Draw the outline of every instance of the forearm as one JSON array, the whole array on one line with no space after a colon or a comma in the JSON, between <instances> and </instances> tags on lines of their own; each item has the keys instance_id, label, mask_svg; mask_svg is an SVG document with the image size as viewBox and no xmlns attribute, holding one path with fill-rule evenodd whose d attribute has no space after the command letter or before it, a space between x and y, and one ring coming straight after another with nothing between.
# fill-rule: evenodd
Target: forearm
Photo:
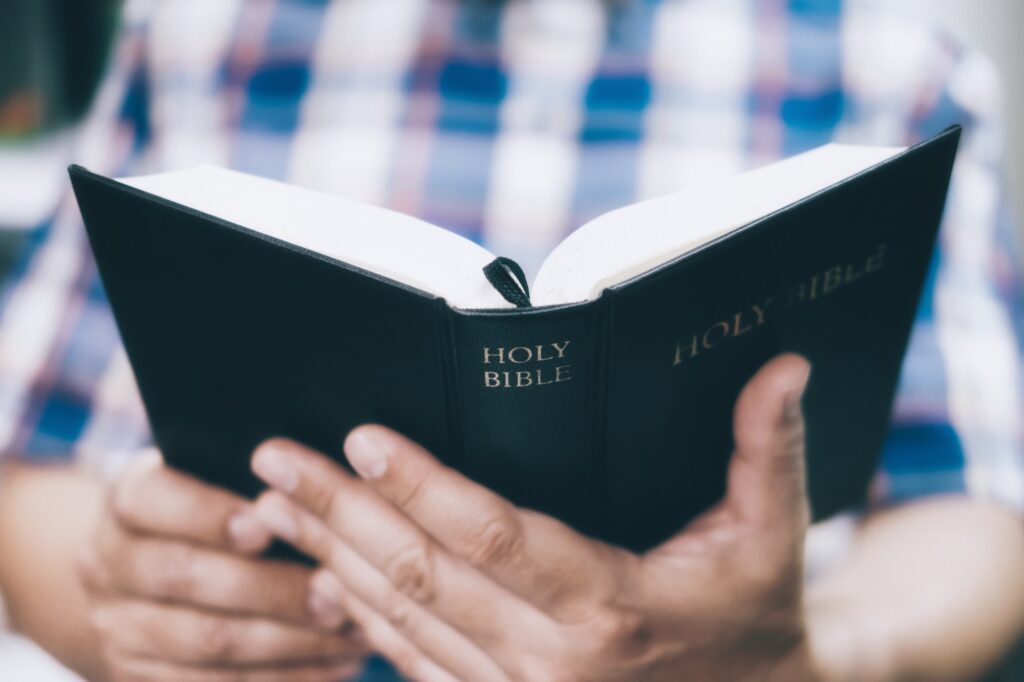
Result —
<instances>
[{"instance_id":1,"label":"forearm","mask_svg":"<svg viewBox=\"0 0 1024 682\"><path fill-rule=\"evenodd\" d=\"M97 484L65 467L57 466L38 467L19 465L5 469L0 490L0 582L12 624L16 629L35 640L66 664L92 679L96 679L99 661L87 618L86 598L75 573L76 560L83 543L91 541L94 526L102 501L102 490Z\"/></svg>"},{"instance_id":2,"label":"forearm","mask_svg":"<svg viewBox=\"0 0 1024 682\"><path fill-rule=\"evenodd\" d=\"M806 604L812 647L827 670L827 678L865 682L900 680L975 680L1017 639L1024 626L1024 524L1006 511L962 498L942 498L877 513L863 525L850 558L807 588Z\"/></svg>"}]
</instances>

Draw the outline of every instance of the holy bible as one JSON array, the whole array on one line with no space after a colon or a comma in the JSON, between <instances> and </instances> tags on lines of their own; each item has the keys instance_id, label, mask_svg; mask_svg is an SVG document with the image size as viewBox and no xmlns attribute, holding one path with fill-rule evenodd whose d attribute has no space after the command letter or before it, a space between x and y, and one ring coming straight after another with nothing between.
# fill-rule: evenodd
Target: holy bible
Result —
<instances>
[{"instance_id":1,"label":"holy bible","mask_svg":"<svg viewBox=\"0 0 1024 682\"><path fill-rule=\"evenodd\" d=\"M960 131L955 127L910 149L829 145L729 179L615 210L577 229L549 254L530 286L519 267L462 237L398 213L211 166L117 180L72 165L69 172L104 284L158 445L171 465L249 496L261 488L248 469L252 449L269 436L288 436L339 458L346 433L359 423L381 422L415 439L457 469L521 505L554 515L587 534L637 550L659 543L722 497L730 452L732 408L741 388L764 362L783 351L803 354L814 367L805 400L809 489L816 519L862 502L886 436L894 392L944 204Z\"/></svg>"}]
</instances>

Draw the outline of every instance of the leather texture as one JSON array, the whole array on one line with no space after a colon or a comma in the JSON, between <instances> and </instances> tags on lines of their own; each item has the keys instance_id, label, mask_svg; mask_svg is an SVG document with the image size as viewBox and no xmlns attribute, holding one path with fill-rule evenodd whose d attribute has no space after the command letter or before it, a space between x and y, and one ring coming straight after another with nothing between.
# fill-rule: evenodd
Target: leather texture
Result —
<instances>
[{"instance_id":1,"label":"leather texture","mask_svg":"<svg viewBox=\"0 0 1024 682\"><path fill-rule=\"evenodd\" d=\"M893 395L935 238L959 136L953 128L895 158L578 305L494 311L453 310L439 298L133 189L74 166L69 171L96 258L158 444L170 464L251 497L261 488L247 466L253 447L272 435L296 438L341 460L341 443L352 426L369 421L387 424L421 442L448 463L523 505L555 515L586 533L637 550L654 546L721 497L731 444L732 405L745 381L770 357L785 351L803 353L814 366L805 400L811 497L816 519L862 502L887 432Z\"/></svg>"}]
</instances>

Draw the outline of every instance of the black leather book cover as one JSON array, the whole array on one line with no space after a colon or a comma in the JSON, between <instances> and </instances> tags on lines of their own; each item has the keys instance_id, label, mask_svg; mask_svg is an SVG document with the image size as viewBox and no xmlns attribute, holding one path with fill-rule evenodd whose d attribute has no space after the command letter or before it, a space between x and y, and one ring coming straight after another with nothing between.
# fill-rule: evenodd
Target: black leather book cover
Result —
<instances>
[{"instance_id":1,"label":"black leather book cover","mask_svg":"<svg viewBox=\"0 0 1024 682\"><path fill-rule=\"evenodd\" d=\"M445 461L523 505L552 514L588 533L638 550L655 544L722 496L733 403L745 381L769 358L786 350L804 354L814 366L806 398L810 490L817 519L862 501L887 432L893 395L942 210L960 132L954 128L888 161L609 290L593 301L554 307L485 311L453 310L440 298L142 192L74 166L69 170L96 259L159 446L170 464L250 496L261 488L248 469L249 455L268 436L290 436L342 459L341 443L352 426L371 421L386 424L421 442Z\"/></svg>"}]
</instances>

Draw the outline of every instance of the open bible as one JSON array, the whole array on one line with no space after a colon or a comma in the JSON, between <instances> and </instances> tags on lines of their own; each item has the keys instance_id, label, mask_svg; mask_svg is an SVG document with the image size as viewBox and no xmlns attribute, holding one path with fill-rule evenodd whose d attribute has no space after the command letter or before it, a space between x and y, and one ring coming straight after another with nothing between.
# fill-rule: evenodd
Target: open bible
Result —
<instances>
[{"instance_id":1,"label":"open bible","mask_svg":"<svg viewBox=\"0 0 1024 682\"><path fill-rule=\"evenodd\" d=\"M212 166L115 180L72 166L70 174L96 259L159 446L170 463L210 481L252 495L260 488L247 467L252 448L269 436L289 436L337 456L346 432L361 422L382 422L421 442L446 462L524 506L556 515L586 533L639 550L662 540L721 496L730 449L732 405L746 380L769 358L785 350L804 354L814 366L806 398L810 492L816 517L861 501L886 436L893 394L938 227L960 130L953 128L910 149L830 145L725 180L618 209L579 227L550 253L531 284L517 264L451 232L399 213Z\"/></svg>"}]
</instances>

